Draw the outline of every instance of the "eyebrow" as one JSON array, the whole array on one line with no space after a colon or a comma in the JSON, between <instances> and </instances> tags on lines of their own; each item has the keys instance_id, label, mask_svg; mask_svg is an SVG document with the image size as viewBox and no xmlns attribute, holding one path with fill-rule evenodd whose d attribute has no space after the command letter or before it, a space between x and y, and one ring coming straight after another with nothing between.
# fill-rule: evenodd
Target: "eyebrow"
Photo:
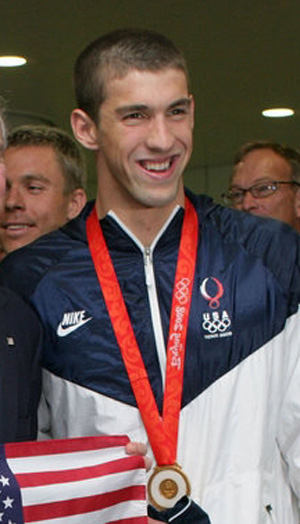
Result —
<instances>
[{"instance_id":1,"label":"eyebrow","mask_svg":"<svg viewBox=\"0 0 300 524\"><path fill-rule=\"evenodd\" d=\"M133 104L131 105L122 106L117 108L116 109L116 113L121 116L126 113L142 111L148 109L148 106L144 104Z\"/></svg>"},{"instance_id":2,"label":"eyebrow","mask_svg":"<svg viewBox=\"0 0 300 524\"><path fill-rule=\"evenodd\" d=\"M32 174L28 173L21 176L21 181L26 183L31 182L40 182L45 184L46 185L51 185L51 181L47 178L41 174ZM9 178L8 181L9 183Z\"/></svg>"},{"instance_id":3,"label":"eyebrow","mask_svg":"<svg viewBox=\"0 0 300 524\"><path fill-rule=\"evenodd\" d=\"M169 109L171 109L178 106L183 106L190 107L191 105L191 97L184 97L182 98L177 100L172 103L169 107Z\"/></svg>"},{"instance_id":4,"label":"eyebrow","mask_svg":"<svg viewBox=\"0 0 300 524\"><path fill-rule=\"evenodd\" d=\"M130 105L122 106L118 108L116 108L116 113L121 116L125 114L126 113L134 112L143 111L151 109L148 105L144 104L134 104ZM168 106L167 110L173 109L175 107L181 106L190 107L191 103L191 98L189 97L185 97L177 100L173 102Z\"/></svg>"},{"instance_id":5,"label":"eyebrow","mask_svg":"<svg viewBox=\"0 0 300 524\"><path fill-rule=\"evenodd\" d=\"M267 183L271 183L276 182L276 179L271 178L267 177L263 177L263 178L258 179L254 182L252 183L250 187L251 187L254 185ZM236 183L232 183L230 186L230 188L233 188L244 189L243 187Z\"/></svg>"}]
</instances>

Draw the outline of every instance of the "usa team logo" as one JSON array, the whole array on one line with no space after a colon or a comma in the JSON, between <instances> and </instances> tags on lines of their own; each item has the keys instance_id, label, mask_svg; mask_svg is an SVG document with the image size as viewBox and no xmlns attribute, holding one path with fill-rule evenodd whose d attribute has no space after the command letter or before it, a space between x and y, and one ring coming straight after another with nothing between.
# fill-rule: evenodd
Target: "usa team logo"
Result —
<instances>
[{"instance_id":1,"label":"usa team logo","mask_svg":"<svg viewBox=\"0 0 300 524\"><path fill-rule=\"evenodd\" d=\"M222 283L218 279L214 277L209 277L204 279L200 287L200 291L203 296L208 302L209 308L215 309L219 307L220 303L219 299L224 295L224 289Z\"/></svg>"},{"instance_id":2,"label":"usa team logo","mask_svg":"<svg viewBox=\"0 0 300 524\"><path fill-rule=\"evenodd\" d=\"M224 287L220 280L214 277L206 277L202 282L200 286L200 293L207 302L209 309L209 311L203 313L202 320L202 329L206 332L204 336L207 339L232 336L232 332L228 329L231 327L231 320L227 311L225 310L219 311L221 304L221 300L224 294Z\"/></svg>"}]
</instances>

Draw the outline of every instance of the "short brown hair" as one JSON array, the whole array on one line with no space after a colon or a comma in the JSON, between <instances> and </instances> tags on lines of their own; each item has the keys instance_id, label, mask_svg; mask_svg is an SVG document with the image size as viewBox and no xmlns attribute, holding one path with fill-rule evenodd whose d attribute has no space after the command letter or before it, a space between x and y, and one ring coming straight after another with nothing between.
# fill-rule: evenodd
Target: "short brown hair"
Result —
<instances>
[{"instance_id":1,"label":"short brown hair","mask_svg":"<svg viewBox=\"0 0 300 524\"><path fill-rule=\"evenodd\" d=\"M71 136L60 128L42 125L22 125L12 130L7 137L7 147L40 146L49 147L53 149L63 173L65 181L65 193L68 194L79 188L84 188L86 175L84 158L79 146Z\"/></svg>"},{"instance_id":2,"label":"short brown hair","mask_svg":"<svg viewBox=\"0 0 300 524\"><path fill-rule=\"evenodd\" d=\"M84 111L97 123L99 116L99 109L106 97L105 88L105 81L113 76L121 78L127 74L129 69L137 69L143 71L155 71L170 67L182 70L188 79L187 65L183 56L170 39L153 31L138 29L123 29L114 31L98 38L87 46L76 60L74 71L74 86L78 107Z\"/></svg>"}]
</instances>

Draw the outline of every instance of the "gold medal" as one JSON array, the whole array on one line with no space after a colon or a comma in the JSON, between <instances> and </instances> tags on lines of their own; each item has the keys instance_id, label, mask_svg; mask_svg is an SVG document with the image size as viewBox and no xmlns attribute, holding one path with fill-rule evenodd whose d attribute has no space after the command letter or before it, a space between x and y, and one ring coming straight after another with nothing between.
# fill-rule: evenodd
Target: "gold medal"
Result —
<instances>
[{"instance_id":1,"label":"gold medal","mask_svg":"<svg viewBox=\"0 0 300 524\"><path fill-rule=\"evenodd\" d=\"M190 496L190 484L188 478L182 470L179 465L175 464L174 465L162 466L156 466L148 482L148 495L151 504L160 510L169 508L174 506L179 499L186 495Z\"/></svg>"}]
</instances>

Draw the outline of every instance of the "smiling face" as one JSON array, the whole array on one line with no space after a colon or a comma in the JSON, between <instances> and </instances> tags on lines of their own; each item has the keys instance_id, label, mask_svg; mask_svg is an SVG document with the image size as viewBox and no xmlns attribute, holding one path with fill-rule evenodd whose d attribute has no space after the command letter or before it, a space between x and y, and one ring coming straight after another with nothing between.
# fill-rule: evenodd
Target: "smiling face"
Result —
<instances>
[{"instance_id":1,"label":"smiling face","mask_svg":"<svg viewBox=\"0 0 300 524\"><path fill-rule=\"evenodd\" d=\"M0 215L0 239L6 253L10 252L63 225L68 220L71 195L65 194L65 183L62 171L52 147L42 146L20 146L18 147L9 147L5 152L5 157L7 181L7 186L3 210Z\"/></svg>"},{"instance_id":2,"label":"smiling face","mask_svg":"<svg viewBox=\"0 0 300 524\"><path fill-rule=\"evenodd\" d=\"M123 210L128 216L129 211L153 208L172 208L178 203L183 205L183 194L182 173L191 155L192 147L193 114L194 108L193 99L189 94L185 73L172 67L152 72L132 69L122 78L109 78L106 83L106 97L100 108L98 127L89 119L89 140L82 141L83 145L96 151L98 179L98 191L97 198L98 212L102 215L112 208L121 218ZM79 117L86 114L78 112Z\"/></svg>"},{"instance_id":3,"label":"smiling face","mask_svg":"<svg viewBox=\"0 0 300 524\"><path fill-rule=\"evenodd\" d=\"M122 79L112 79L108 81L106 88L108 95L101 107L98 137L100 147L98 160L99 176L103 175L115 191L112 195L130 205L145 207L161 207L182 199L181 188L183 171L190 157L192 148L193 110L193 102L189 94L184 72L174 69L167 69L156 72L144 72L132 70ZM100 177L100 191L102 189Z\"/></svg>"}]
</instances>

